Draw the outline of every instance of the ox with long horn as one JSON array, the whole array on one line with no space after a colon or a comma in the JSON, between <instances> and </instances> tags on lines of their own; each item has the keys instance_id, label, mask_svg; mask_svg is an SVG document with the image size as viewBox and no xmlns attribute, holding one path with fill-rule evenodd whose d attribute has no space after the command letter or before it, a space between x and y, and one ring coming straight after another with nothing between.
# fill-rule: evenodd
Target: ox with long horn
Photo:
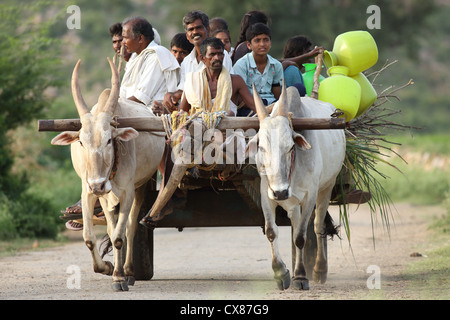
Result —
<instances>
[{"instance_id":1,"label":"ox with long horn","mask_svg":"<svg viewBox=\"0 0 450 320\"><path fill-rule=\"evenodd\" d=\"M115 65L108 59L112 74L111 80L112 88L103 91L99 97L98 102L90 111L83 99L78 81L78 72L80 65L80 60L75 66L72 78L72 91L74 100L81 122L81 129L77 131L67 131L60 134L52 140L52 144L59 145L71 145L71 153L73 165L82 182L82 192L81 196L83 223L83 238L93 257L94 267L95 272L112 275L113 281L113 289L117 291L127 291L129 283L134 283L133 264L133 242L137 224L137 217L144 198L145 185L151 178L156 171L163 155L165 144L163 135L144 132L139 133L131 127L123 128L116 128L114 117L127 117L131 116L154 117L152 112L140 104L130 100L119 99L120 84L119 73ZM96 246L96 238L93 228L93 218L94 204L99 199L106 217L108 234L114 246L114 267L109 261L103 261ZM125 240L127 244L125 264L121 257ZM120 210L117 221L115 217L115 208L120 204Z\"/></svg>"},{"instance_id":2,"label":"ox with long horn","mask_svg":"<svg viewBox=\"0 0 450 320\"><path fill-rule=\"evenodd\" d=\"M291 284L290 273L280 256L278 248L278 228L275 221L275 210L279 205L284 209L291 220L296 256L295 268L292 282L295 288L304 290L309 289L309 283L306 277L302 251L305 244L307 225L316 205L315 228L318 245L316 261L313 271L314 280L324 283L327 275L327 262L324 247L325 226L324 221L332 190L343 163L345 152L345 138L343 130L304 130L301 135L291 128L287 113L292 112L294 117L305 118L328 118L336 111L332 105L307 97L301 99L296 88L291 87L287 89L283 83L282 94L274 107L270 117L267 113L254 87L254 98L260 125L259 133L248 144L247 151L254 154L258 170L261 177L261 204L265 219L265 232L272 248L272 266L278 287L282 290L287 289Z\"/></svg>"}]
</instances>

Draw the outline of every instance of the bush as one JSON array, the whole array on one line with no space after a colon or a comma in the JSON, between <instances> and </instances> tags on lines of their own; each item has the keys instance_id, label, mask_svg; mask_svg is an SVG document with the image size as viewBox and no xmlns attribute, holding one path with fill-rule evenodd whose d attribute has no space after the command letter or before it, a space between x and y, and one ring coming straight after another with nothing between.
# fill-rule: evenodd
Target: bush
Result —
<instances>
[{"instance_id":1,"label":"bush","mask_svg":"<svg viewBox=\"0 0 450 320\"><path fill-rule=\"evenodd\" d=\"M58 222L59 218L51 212L56 212L56 208L53 208L49 200L40 198L22 193L19 199L11 200L3 194L0 197L0 240L10 240L16 238L50 238L55 239L58 233Z\"/></svg>"},{"instance_id":2,"label":"bush","mask_svg":"<svg viewBox=\"0 0 450 320\"><path fill-rule=\"evenodd\" d=\"M11 148L11 141L8 133L17 128L27 124L41 115L44 109L51 103L51 99L46 93L46 89L50 87L57 87L61 85L60 61L59 57L61 44L60 40L48 36L52 21L40 22L36 21L36 12L40 11L46 3L39 1L18 6L14 4L0 4L0 53L0 99L1 103L0 114L0 239L9 239L17 237L47 237L54 238L57 233L56 216L49 200L43 197L30 194L28 190L28 180L25 175L13 171L14 158Z\"/></svg>"}]
</instances>

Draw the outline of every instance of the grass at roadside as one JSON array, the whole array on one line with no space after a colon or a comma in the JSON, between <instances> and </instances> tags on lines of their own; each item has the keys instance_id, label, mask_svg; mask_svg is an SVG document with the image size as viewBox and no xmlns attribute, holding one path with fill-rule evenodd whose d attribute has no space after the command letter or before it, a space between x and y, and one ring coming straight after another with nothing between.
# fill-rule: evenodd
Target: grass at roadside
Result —
<instances>
[{"instance_id":1,"label":"grass at roadside","mask_svg":"<svg viewBox=\"0 0 450 320\"><path fill-rule=\"evenodd\" d=\"M67 237L63 236L64 235L59 235L56 240L50 239L38 239L20 238L10 241L0 241L0 258L9 256L13 256L20 252L34 250L40 250L44 248L53 247L63 245L67 243L68 241Z\"/></svg>"},{"instance_id":2,"label":"grass at roadside","mask_svg":"<svg viewBox=\"0 0 450 320\"><path fill-rule=\"evenodd\" d=\"M389 138L389 140L402 144L395 149L405 161L393 154L389 155L386 159L391 165L395 166L398 170L384 163L379 163L377 169L388 177L387 179L379 178L380 182L389 195L393 202L409 202L413 204L428 205L440 205L449 197L450 185L450 170L448 165L450 157L450 135L431 135L429 136L418 136L413 138L408 136L398 136Z\"/></svg>"},{"instance_id":3,"label":"grass at roadside","mask_svg":"<svg viewBox=\"0 0 450 320\"><path fill-rule=\"evenodd\" d=\"M449 135L442 135L418 136L414 137L406 136L390 137L389 141L399 142L402 146L394 148L404 159L407 163L395 155L391 155L387 159L390 164L398 168L401 172L384 163L380 163L377 169L388 177L387 179L378 179L393 202L407 202L419 205L437 205L445 207L445 214L433 218L429 225L429 238L427 243L418 248L423 255L407 265L400 276L407 282L408 299L421 299L448 300L450 296L450 173L449 167L450 151ZM383 290L372 290L369 294L363 293L363 299L387 299L387 293Z\"/></svg>"},{"instance_id":4,"label":"grass at roadside","mask_svg":"<svg viewBox=\"0 0 450 320\"><path fill-rule=\"evenodd\" d=\"M438 244L438 248L425 251L426 256L412 263L406 268L405 273L407 279L410 286L418 295L420 299L433 300L446 300L450 299L450 282L449 275L450 271L449 267L450 259L450 246L448 236L446 245Z\"/></svg>"},{"instance_id":5,"label":"grass at roadside","mask_svg":"<svg viewBox=\"0 0 450 320\"><path fill-rule=\"evenodd\" d=\"M394 202L400 199L412 203L426 205L441 205L446 209L445 214L439 217L434 217L429 226L430 234L428 243L421 248L423 256L408 265L405 270L404 274L412 291L416 292L419 299L450 299L450 273L450 170L447 164L450 157L450 150L449 135L434 135L430 136L419 136L414 138L406 137L399 137L394 140L401 143L400 154L408 161L408 165L398 159L393 159L393 163L401 170L402 174L388 167L382 169L390 178L383 182Z\"/></svg>"},{"instance_id":6,"label":"grass at roadside","mask_svg":"<svg viewBox=\"0 0 450 320\"><path fill-rule=\"evenodd\" d=\"M409 265L406 270L406 275L412 288L418 292L421 299L446 300L450 299L450 208L450 199L446 200L445 205L447 210L445 215L435 218L429 228L431 232L430 241L423 253L425 256L414 262Z\"/></svg>"}]
</instances>

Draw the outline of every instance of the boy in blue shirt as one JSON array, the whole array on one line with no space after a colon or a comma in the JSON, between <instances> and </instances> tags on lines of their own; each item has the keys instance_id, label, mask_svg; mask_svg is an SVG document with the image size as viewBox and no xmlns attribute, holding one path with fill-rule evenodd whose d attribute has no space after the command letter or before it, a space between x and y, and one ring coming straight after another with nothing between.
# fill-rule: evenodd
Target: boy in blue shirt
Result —
<instances>
[{"instance_id":1,"label":"boy in blue shirt","mask_svg":"<svg viewBox=\"0 0 450 320\"><path fill-rule=\"evenodd\" d=\"M271 35L270 28L266 25L262 23L257 23L249 27L246 33L247 45L251 51L236 62L233 67L235 74L241 75L251 93L253 82L256 89L265 105L269 105L279 98L281 91L281 82L283 78L283 68L281 63L268 54L271 47ZM249 114L251 110L245 107L243 107L238 110L237 116L245 116Z\"/></svg>"}]
</instances>

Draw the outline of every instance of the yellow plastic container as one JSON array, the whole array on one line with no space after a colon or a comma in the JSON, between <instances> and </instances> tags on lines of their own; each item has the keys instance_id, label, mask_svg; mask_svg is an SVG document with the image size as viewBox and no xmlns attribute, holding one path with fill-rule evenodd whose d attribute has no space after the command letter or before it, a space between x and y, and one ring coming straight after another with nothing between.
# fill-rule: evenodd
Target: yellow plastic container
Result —
<instances>
[{"instance_id":1,"label":"yellow plastic container","mask_svg":"<svg viewBox=\"0 0 450 320\"><path fill-rule=\"evenodd\" d=\"M324 50L323 59L325 65L328 69L334 66L338 66L338 58L335 53L331 52L333 51Z\"/></svg>"},{"instance_id":2,"label":"yellow plastic container","mask_svg":"<svg viewBox=\"0 0 450 320\"><path fill-rule=\"evenodd\" d=\"M305 68L305 73L302 74L307 95L310 96L313 88L314 79L314 75L317 65L314 63L304 63L303 65ZM321 75L319 77L319 83L321 83L325 78Z\"/></svg>"},{"instance_id":3,"label":"yellow plastic container","mask_svg":"<svg viewBox=\"0 0 450 320\"><path fill-rule=\"evenodd\" d=\"M348 76L349 68L342 66L334 66L329 69L327 73L331 76L322 81L318 93L318 99L322 101L331 103L334 107L343 111L346 121L352 120L356 115L358 111L361 97L361 88L358 82Z\"/></svg>"},{"instance_id":4,"label":"yellow plastic container","mask_svg":"<svg viewBox=\"0 0 450 320\"><path fill-rule=\"evenodd\" d=\"M360 116L362 114L376 101L377 97L377 93L370 82L367 78L363 73L360 73L356 75L351 77L352 79L356 80L359 84L361 88L361 97L359 106L358 111L355 117L355 118Z\"/></svg>"},{"instance_id":5,"label":"yellow plastic container","mask_svg":"<svg viewBox=\"0 0 450 320\"><path fill-rule=\"evenodd\" d=\"M366 70L376 64L378 57L378 49L375 41L369 32L365 31L351 31L338 35L335 40L332 52L328 51L324 51L324 62L328 69L330 67L339 65L348 67L350 69L349 76L353 76Z\"/></svg>"}]
</instances>

